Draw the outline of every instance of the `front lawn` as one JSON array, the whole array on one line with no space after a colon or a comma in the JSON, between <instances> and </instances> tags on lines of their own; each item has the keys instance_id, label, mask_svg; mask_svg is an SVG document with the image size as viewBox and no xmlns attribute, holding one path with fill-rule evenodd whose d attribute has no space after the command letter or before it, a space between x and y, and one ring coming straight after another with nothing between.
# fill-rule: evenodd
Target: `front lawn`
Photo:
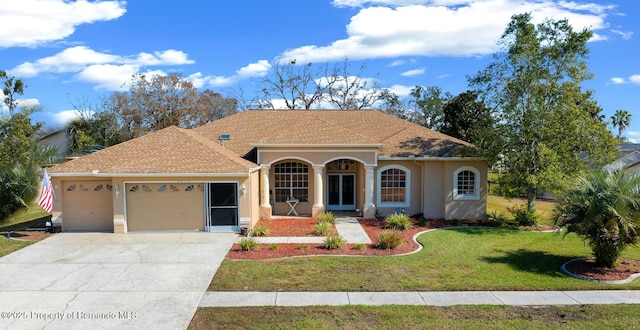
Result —
<instances>
[{"instance_id":1,"label":"front lawn","mask_svg":"<svg viewBox=\"0 0 640 330\"><path fill-rule=\"evenodd\" d=\"M23 248L33 243L33 241L24 241L14 240L10 239L3 235L4 236L0 236L0 257L4 256L22 248Z\"/></svg>"},{"instance_id":2,"label":"front lawn","mask_svg":"<svg viewBox=\"0 0 640 330\"><path fill-rule=\"evenodd\" d=\"M18 209L12 216L5 220L0 221L0 232L3 232L17 230L32 226L45 221L46 220L40 220L51 215L47 212L35 202L30 203L28 208Z\"/></svg>"},{"instance_id":3,"label":"front lawn","mask_svg":"<svg viewBox=\"0 0 640 330\"><path fill-rule=\"evenodd\" d=\"M634 329L640 327L640 305L600 305L598 306L558 306L536 307L492 306L456 306L452 307L398 306L356 306L334 307L323 306L303 307L249 307L227 308L199 308L187 329L209 329L213 327L220 329L440 329L531 329L554 328L585 329Z\"/></svg>"},{"instance_id":4,"label":"front lawn","mask_svg":"<svg viewBox=\"0 0 640 330\"><path fill-rule=\"evenodd\" d=\"M487 197L487 214L497 213L506 217L507 219L512 220L513 216L509 210L509 208L517 205L522 205L526 203L526 198L514 198L508 199L497 195L489 194ZM537 199L535 202L535 212L538 217L541 224L553 224L553 211L557 204L555 201Z\"/></svg>"},{"instance_id":5,"label":"front lawn","mask_svg":"<svg viewBox=\"0 0 640 330\"><path fill-rule=\"evenodd\" d=\"M413 255L390 257L306 257L258 261L239 261L225 260L212 280L209 290L216 291L429 291L496 290L578 290L601 289L640 289L640 280L624 285L610 285L587 282L569 277L560 271L560 266L569 259L590 256L590 250L578 237L572 234L563 239L560 234L469 227L434 231L420 235L419 240L425 249ZM640 260L640 247L628 249L623 257Z\"/></svg>"}]
</instances>

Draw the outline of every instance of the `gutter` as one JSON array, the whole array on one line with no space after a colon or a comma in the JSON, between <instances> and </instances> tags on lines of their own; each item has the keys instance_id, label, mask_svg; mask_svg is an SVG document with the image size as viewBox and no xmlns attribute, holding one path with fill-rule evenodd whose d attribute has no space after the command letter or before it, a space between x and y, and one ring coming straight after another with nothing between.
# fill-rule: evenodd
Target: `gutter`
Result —
<instances>
[{"instance_id":1,"label":"gutter","mask_svg":"<svg viewBox=\"0 0 640 330\"><path fill-rule=\"evenodd\" d=\"M48 173L50 177L213 177L248 177L251 172L252 174L253 167L249 172L233 173L119 173L109 172L101 173L97 171L87 172L53 173Z\"/></svg>"},{"instance_id":2,"label":"gutter","mask_svg":"<svg viewBox=\"0 0 640 330\"><path fill-rule=\"evenodd\" d=\"M453 157L416 157L412 156L404 157L379 156L378 156L378 160L403 160L426 161L487 161L483 158L475 158Z\"/></svg>"}]
</instances>

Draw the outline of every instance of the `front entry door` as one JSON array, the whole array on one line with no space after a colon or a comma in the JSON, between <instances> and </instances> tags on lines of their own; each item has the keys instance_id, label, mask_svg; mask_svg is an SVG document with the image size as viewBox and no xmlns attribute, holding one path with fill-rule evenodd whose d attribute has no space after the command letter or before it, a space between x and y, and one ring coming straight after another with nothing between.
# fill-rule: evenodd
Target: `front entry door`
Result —
<instances>
[{"instance_id":1,"label":"front entry door","mask_svg":"<svg viewBox=\"0 0 640 330\"><path fill-rule=\"evenodd\" d=\"M327 177L328 184L327 195L327 210L355 210L355 174L328 174Z\"/></svg>"},{"instance_id":2,"label":"front entry door","mask_svg":"<svg viewBox=\"0 0 640 330\"><path fill-rule=\"evenodd\" d=\"M205 227L205 231L212 232L239 232L238 218L239 216L237 187L237 183L223 182L225 183L209 183L206 190L207 210Z\"/></svg>"}]
</instances>

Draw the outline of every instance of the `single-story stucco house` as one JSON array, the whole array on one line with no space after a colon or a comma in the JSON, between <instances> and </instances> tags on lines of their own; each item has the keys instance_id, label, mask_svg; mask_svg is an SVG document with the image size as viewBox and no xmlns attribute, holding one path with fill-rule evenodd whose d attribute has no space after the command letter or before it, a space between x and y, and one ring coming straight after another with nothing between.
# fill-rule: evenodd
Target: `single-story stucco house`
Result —
<instances>
[{"instance_id":1,"label":"single-story stucco house","mask_svg":"<svg viewBox=\"0 0 640 330\"><path fill-rule=\"evenodd\" d=\"M621 157L614 162L604 167L611 171L623 170L629 173L635 173L640 175L640 150L634 150Z\"/></svg>"},{"instance_id":2,"label":"single-story stucco house","mask_svg":"<svg viewBox=\"0 0 640 330\"><path fill-rule=\"evenodd\" d=\"M242 227L253 227L258 220L280 215L315 216L326 210L360 211L364 217L382 216L395 212L422 214L427 218L464 219L478 219L486 214L487 161L480 159L459 157L459 151L468 143L375 110L249 110L232 115L195 129L167 128L49 168L54 191L53 222L61 222L63 231L110 231L114 232L176 230L237 231Z\"/></svg>"}]
</instances>

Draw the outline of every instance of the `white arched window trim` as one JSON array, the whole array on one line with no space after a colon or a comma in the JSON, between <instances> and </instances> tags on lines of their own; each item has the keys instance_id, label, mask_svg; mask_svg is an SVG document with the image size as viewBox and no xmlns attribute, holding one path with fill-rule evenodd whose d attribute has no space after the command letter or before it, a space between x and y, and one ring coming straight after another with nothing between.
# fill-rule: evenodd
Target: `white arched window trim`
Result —
<instances>
[{"instance_id":1,"label":"white arched window trim","mask_svg":"<svg viewBox=\"0 0 640 330\"><path fill-rule=\"evenodd\" d=\"M480 200L480 172L476 168L469 166L465 166L460 168L459 168L454 172L453 177L453 200ZM474 175L474 192L473 194L458 192L458 174L464 171L471 171Z\"/></svg>"},{"instance_id":2,"label":"white arched window trim","mask_svg":"<svg viewBox=\"0 0 640 330\"><path fill-rule=\"evenodd\" d=\"M377 174L377 205L380 207L410 207L411 176L411 172L408 168L401 165L392 164L384 166L378 169ZM401 170L405 172L405 195L404 202L383 202L381 196L382 198L382 190L381 177L383 172L390 169L397 169Z\"/></svg>"}]
</instances>

